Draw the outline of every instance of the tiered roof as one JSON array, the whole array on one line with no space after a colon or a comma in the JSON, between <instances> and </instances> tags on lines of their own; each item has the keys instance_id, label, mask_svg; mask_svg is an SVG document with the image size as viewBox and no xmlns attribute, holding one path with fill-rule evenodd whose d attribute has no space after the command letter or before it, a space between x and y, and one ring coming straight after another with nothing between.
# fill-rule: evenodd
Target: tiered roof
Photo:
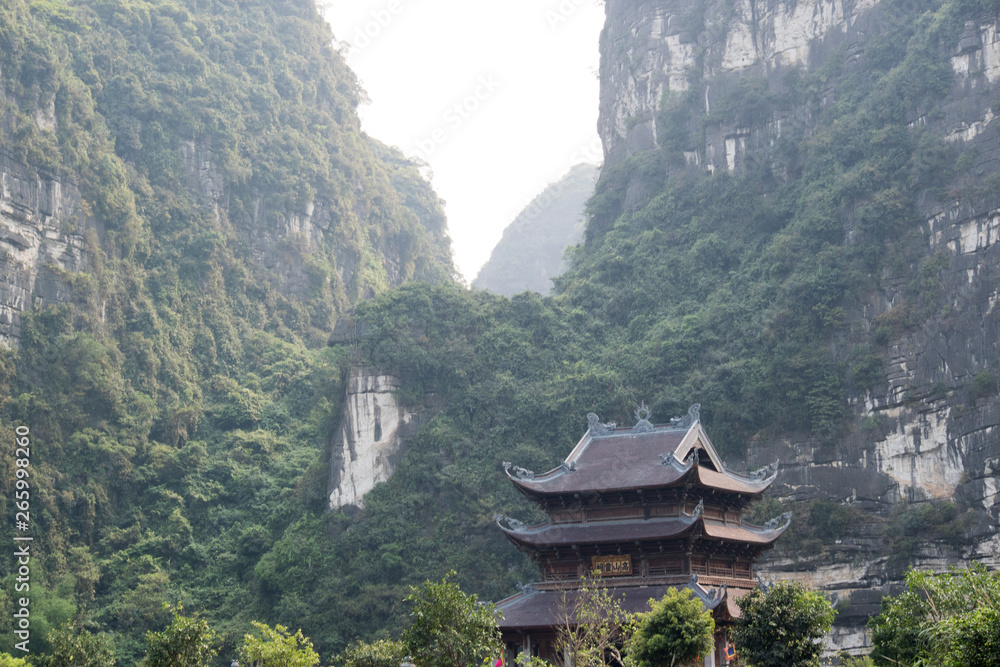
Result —
<instances>
[{"instance_id":1,"label":"tiered roof","mask_svg":"<svg viewBox=\"0 0 1000 667\"><path fill-rule=\"evenodd\" d=\"M587 573L597 559L619 559L624 568L599 584L611 588L627 612L647 611L648 600L662 597L668 589L688 585L719 622L728 622L740 614L730 594L738 597L753 588L752 561L769 548L790 525L790 512L759 527L742 521L742 508L763 495L777 477L777 463L747 475L727 469L700 423L698 404L685 417L654 426L644 405L636 411L637 424L629 429L601 423L595 414L588 415L589 429L559 467L540 475L505 462L506 473L517 489L548 512L549 520L533 527L499 515L496 520L506 537L540 565L542 580L498 604L505 632L533 632L554 627L565 610L574 608L578 577ZM722 586L712 591L699 584L697 571L706 574L702 583Z\"/></svg>"},{"instance_id":2,"label":"tiered roof","mask_svg":"<svg viewBox=\"0 0 1000 667\"><path fill-rule=\"evenodd\" d=\"M590 428L559 468L540 475L508 463L504 464L508 477L521 492L534 500L547 496L661 490L691 485L753 499L761 496L777 476L777 465L769 466L749 475L738 474L727 469L701 425L696 404L686 418L656 425L641 417L633 428L619 428L612 424L601 424L593 412L588 417Z\"/></svg>"}]
</instances>

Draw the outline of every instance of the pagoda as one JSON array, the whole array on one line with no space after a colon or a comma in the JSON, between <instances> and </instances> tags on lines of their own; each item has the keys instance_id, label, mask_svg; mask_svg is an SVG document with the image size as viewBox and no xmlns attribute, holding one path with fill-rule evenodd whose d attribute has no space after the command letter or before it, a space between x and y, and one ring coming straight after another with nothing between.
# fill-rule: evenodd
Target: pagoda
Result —
<instances>
[{"instance_id":1,"label":"pagoda","mask_svg":"<svg viewBox=\"0 0 1000 667\"><path fill-rule=\"evenodd\" d=\"M585 577L599 570L599 585L608 586L627 612L649 611L648 600L661 598L669 588L689 587L712 613L716 623L716 648L703 660L706 667L727 664L728 629L741 612L733 601L755 587L754 561L771 547L791 522L790 512L759 527L743 521L743 508L761 497L777 476L777 463L750 474L739 474L726 468L702 427L697 403L685 417L654 425L645 404L635 411L637 423L629 429L601 423L594 413L588 415L589 429L560 466L542 475L504 462L506 473L517 489L548 514L548 521L532 527L500 515L496 521L507 538L539 566L539 579L496 605L502 614L500 626L509 655L538 655L560 665L565 661L554 652L555 631Z\"/></svg>"}]
</instances>

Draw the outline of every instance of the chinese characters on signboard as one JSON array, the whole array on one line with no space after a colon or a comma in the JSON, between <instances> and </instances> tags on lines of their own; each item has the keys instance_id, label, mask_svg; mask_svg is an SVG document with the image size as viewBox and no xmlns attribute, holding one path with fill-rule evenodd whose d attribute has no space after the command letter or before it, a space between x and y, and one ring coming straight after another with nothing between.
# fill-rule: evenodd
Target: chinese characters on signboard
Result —
<instances>
[{"instance_id":1,"label":"chinese characters on signboard","mask_svg":"<svg viewBox=\"0 0 1000 667\"><path fill-rule=\"evenodd\" d=\"M592 568L600 571L603 576L629 576L633 575L631 555L596 556L592 557Z\"/></svg>"}]
</instances>

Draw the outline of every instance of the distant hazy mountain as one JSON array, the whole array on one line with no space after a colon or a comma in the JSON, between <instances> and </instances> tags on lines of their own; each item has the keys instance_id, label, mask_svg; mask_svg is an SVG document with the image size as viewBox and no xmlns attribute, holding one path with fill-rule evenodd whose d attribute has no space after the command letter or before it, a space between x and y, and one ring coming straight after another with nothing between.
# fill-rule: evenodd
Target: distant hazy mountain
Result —
<instances>
[{"instance_id":1,"label":"distant hazy mountain","mask_svg":"<svg viewBox=\"0 0 1000 667\"><path fill-rule=\"evenodd\" d=\"M577 164L559 181L550 185L527 206L505 230L502 238L473 282L474 286L507 296L527 290L548 294L552 286L551 279L561 274L566 267L562 258L566 248L579 242L582 237L584 225L583 213L586 200L593 194L594 185L599 174L599 167L589 164Z\"/></svg>"}]
</instances>

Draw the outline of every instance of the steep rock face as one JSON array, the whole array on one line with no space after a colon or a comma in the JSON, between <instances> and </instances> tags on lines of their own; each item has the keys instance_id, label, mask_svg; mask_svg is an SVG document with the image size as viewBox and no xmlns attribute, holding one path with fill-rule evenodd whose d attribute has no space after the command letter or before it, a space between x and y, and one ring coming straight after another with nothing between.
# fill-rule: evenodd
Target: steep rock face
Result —
<instances>
[{"instance_id":1,"label":"steep rock face","mask_svg":"<svg viewBox=\"0 0 1000 667\"><path fill-rule=\"evenodd\" d=\"M413 435L425 421L420 411L409 411L399 404L394 393L398 388L398 379L364 367L356 367L350 371L340 425L332 444L328 504L331 509L347 506L363 507L363 496L378 483L387 480L395 470L403 453L406 438Z\"/></svg>"},{"instance_id":2,"label":"steep rock face","mask_svg":"<svg viewBox=\"0 0 1000 667\"><path fill-rule=\"evenodd\" d=\"M907 565L940 570L974 561L1000 568L1000 403L997 393L1000 364L1000 248L1000 204L995 187L1000 157L1000 132L994 117L1000 57L997 16L967 22L948 54L954 77L949 93L934 108L920 109L909 124L945 141L966 158L965 171L949 176L943 199L918 193L915 212L922 231L901 254L911 269L883 272L865 304L847 313L848 327L882 339L887 350L884 380L869 390L848 388L849 426L832 443L793 434L754 444L749 453L752 465L782 460L777 494L791 500L834 499L864 511L873 524L853 527L841 541L820 551L787 549L763 563L766 576L797 579L838 594L842 607L830 647L858 651L869 643L863 625L883 595L895 591ZM601 132L608 167L673 141L663 115L679 94L695 89L702 105L699 131L684 133L683 165L668 165L666 170L741 171L761 148L772 147L789 130L808 137L814 127L816 108L788 105L744 126L739 113L713 114L714 107L742 80L756 78L772 83L794 67L813 72L832 57L843 58L844 68L859 67L867 36L882 25L911 19L897 14L907 7L869 1L737 2L732 8L720 2L694 3L652 0L635 3L609 0L602 46ZM928 540L906 557L885 553L884 530L908 507L927 505L931 500L952 502L970 518L961 541ZM649 197L641 178L632 177L622 206L629 211ZM853 339L847 337L835 343L837 360L847 362ZM820 109L837 101L837 89L819 91ZM935 307L915 315L914 290ZM789 178L782 165L770 165L776 180ZM854 230L845 214L844 237L849 243Z\"/></svg>"},{"instance_id":3,"label":"steep rock face","mask_svg":"<svg viewBox=\"0 0 1000 667\"><path fill-rule=\"evenodd\" d=\"M28 169L0 151L0 342L8 347L16 345L20 336L21 314L35 306L68 301L70 296L61 278L62 272L78 272L88 263L85 236L86 219L81 204L80 192L75 184Z\"/></svg>"},{"instance_id":4,"label":"steep rock face","mask_svg":"<svg viewBox=\"0 0 1000 667\"><path fill-rule=\"evenodd\" d=\"M688 91L699 80L715 79L704 90L704 110L708 115L728 84L727 76L752 70L811 65L844 39L861 34L875 17L875 0L810 0L795 2L740 0L735 3L687 3L665 0L634 2L611 0L606 3L608 20L601 37L601 96L598 128L603 142L607 165L617 164L630 155L659 145L655 115L669 95ZM746 128L730 127L715 133L702 146L692 146L687 159L707 169L735 169L748 139Z\"/></svg>"},{"instance_id":5,"label":"steep rock face","mask_svg":"<svg viewBox=\"0 0 1000 667\"><path fill-rule=\"evenodd\" d=\"M840 548L854 564L844 572L844 563L813 561L810 573L791 574L803 564L777 560L769 564L776 575L802 577L818 587L842 591L852 610L838 619L837 647L864 647L863 624L868 614L878 612L877 600L908 564L940 571L976 560L991 568L1000 568L1000 403L996 395L996 373L1000 363L1000 316L995 309L1000 297L1000 249L997 244L1000 211L994 192L975 202L956 200L944 206L923 207L923 245L916 254L934 258L940 267L933 281L942 307L936 314L889 342L885 384L855 400L855 427L833 450L806 443L771 443L756 453L763 459L784 456L784 492L798 498L827 497L889 513L899 502L951 501L981 517L969 530L962 545L925 545L911 563L897 562L880 553L877 534ZM968 24L951 57L956 79L949 100L937 114L935 131L975 159L971 169L981 175L995 172L1000 158L1000 136L990 107L1000 54L996 21ZM857 319L869 331L906 315L907 285L888 277ZM913 122L927 123L925 115Z\"/></svg>"}]
</instances>

